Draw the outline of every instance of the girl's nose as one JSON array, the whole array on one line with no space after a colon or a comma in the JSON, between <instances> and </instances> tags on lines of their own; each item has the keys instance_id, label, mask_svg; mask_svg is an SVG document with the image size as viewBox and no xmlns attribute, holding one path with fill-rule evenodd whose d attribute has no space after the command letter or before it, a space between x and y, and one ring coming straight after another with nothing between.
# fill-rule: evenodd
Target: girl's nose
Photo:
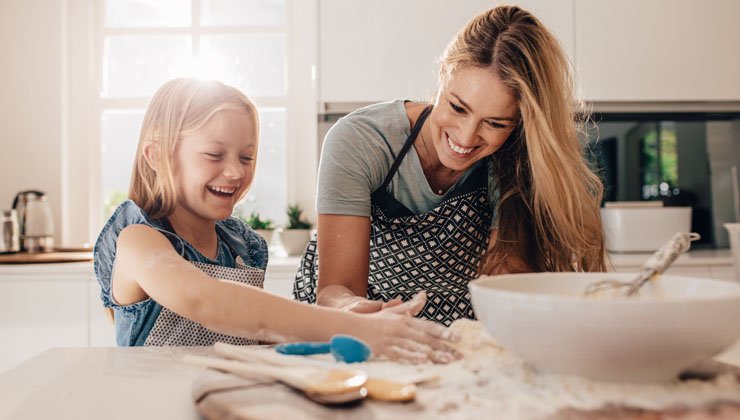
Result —
<instances>
[{"instance_id":1,"label":"girl's nose","mask_svg":"<svg viewBox=\"0 0 740 420\"><path fill-rule=\"evenodd\" d=\"M229 162L224 169L224 176L230 179L241 179L245 177L246 172L244 167L242 163L238 160L235 162Z\"/></svg>"}]
</instances>

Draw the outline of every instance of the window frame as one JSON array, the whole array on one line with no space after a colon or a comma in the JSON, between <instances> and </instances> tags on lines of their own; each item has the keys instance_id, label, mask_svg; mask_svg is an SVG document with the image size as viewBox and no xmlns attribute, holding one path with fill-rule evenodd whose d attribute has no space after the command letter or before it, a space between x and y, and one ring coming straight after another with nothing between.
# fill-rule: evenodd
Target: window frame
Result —
<instances>
[{"instance_id":1,"label":"window frame","mask_svg":"<svg viewBox=\"0 0 740 420\"><path fill-rule=\"evenodd\" d=\"M318 59L318 0L286 0L286 24L278 27L199 27L195 24L200 16L200 0L191 0L191 27L143 28L104 28L104 14L105 0L69 0L65 24L65 78L67 82L64 87L65 116L63 162L62 243L93 242L105 221L101 210L104 198L99 183L101 174L102 116L106 110L145 109L151 98L106 98L101 96L103 85L103 52L105 36L124 34L190 34L193 38L193 48L196 52L202 35L217 34L286 33L286 96L261 96L253 98L260 108L286 108L286 136L287 202L301 205L310 219L315 221L315 194L318 165L318 90L316 80L316 66Z\"/></svg>"}]
</instances>

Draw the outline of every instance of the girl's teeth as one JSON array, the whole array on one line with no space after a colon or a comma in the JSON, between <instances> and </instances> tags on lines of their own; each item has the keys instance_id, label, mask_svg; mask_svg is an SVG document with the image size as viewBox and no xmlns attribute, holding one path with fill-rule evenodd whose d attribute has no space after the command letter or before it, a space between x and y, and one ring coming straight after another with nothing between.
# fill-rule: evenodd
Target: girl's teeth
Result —
<instances>
[{"instance_id":1,"label":"girl's teeth","mask_svg":"<svg viewBox=\"0 0 740 420\"><path fill-rule=\"evenodd\" d=\"M236 190L234 189L228 189L217 187L213 187L209 186L208 188L216 192L227 194L231 194Z\"/></svg>"},{"instance_id":2,"label":"girl's teeth","mask_svg":"<svg viewBox=\"0 0 740 420\"><path fill-rule=\"evenodd\" d=\"M457 153L462 154L467 154L471 152L474 148L465 148L455 145L449 137L447 139L449 145L451 149Z\"/></svg>"}]
</instances>

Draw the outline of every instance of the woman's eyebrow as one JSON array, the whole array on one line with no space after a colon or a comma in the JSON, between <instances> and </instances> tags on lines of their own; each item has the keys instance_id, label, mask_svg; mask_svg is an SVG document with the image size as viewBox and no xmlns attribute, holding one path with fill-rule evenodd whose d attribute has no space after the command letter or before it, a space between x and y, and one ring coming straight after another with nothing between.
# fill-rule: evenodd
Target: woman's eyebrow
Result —
<instances>
[{"instance_id":1,"label":"woman's eyebrow","mask_svg":"<svg viewBox=\"0 0 740 420\"><path fill-rule=\"evenodd\" d=\"M472 112L472 110L469 105L465 102L456 94L450 91L450 95L454 96L459 103L467 110ZM490 116L492 117L485 118L488 119L500 120L505 121L516 122L516 118L512 118L502 117Z\"/></svg>"}]
</instances>

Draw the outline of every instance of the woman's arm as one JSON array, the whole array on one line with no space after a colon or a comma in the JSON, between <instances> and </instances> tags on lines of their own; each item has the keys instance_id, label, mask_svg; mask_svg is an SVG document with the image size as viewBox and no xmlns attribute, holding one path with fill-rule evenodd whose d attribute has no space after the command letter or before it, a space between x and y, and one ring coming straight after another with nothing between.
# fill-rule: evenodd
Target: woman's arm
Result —
<instances>
[{"instance_id":1,"label":"woman's arm","mask_svg":"<svg viewBox=\"0 0 740 420\"><path fill-rule=\"evenodd\" d=\"M370 217L320 214L318 218L318 254L331 257L320 258L317 294L317 304L349 311L364 313L376 312L382 309L398 306L402 301L398 298L388 302L366 300L368 284L369 267ZM400 307L393 310L403 313L405 309Z\"/></svg>"},{"instance_id":2,"label":"woman's arm","mask_svg":"<svg viewBox=\"0 0 740 420\"><path fill-rule=\"evenodd\" d=\"M143 225L132 225L123 230L118 239L112 282L112 293L119 304L133 303L121 299L135 295L129 292L138 288L143 298L150 297L163 306L214 331L226 334L274 342L297 341L327 341L335 334L348 334L356 336L367 342L375 353L402 360L419 361L448 361L456 356L449 347L450 333L439 325L405 316L387 313L362 315L304 304L277 296L258 288L235 282L211 278L177 254L168 240L156 230ZM424 299L408 303L409 310L418 312L423 307Z\"/></svg>"}]
</instances>

